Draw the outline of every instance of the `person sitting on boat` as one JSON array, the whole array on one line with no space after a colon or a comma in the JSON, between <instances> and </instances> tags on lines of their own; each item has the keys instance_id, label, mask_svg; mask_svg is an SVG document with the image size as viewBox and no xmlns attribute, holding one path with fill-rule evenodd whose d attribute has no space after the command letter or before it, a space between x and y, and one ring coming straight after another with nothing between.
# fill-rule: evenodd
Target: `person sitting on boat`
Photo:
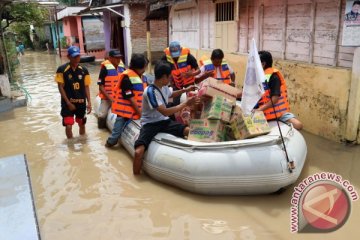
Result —
<instances>
[{"instance_id":1,"label":"person sitting on boat","mask_svg":"<svg viewBox=\"0 0 360 240\"><path fill-rule=\"evenodd\" d=\"M220 49L216 49L212 51L211 58L207 60L202 60L202 65L200 68L201 73L195 78L195 82L198 83L209 77L212 77L221 81L227 84L234 86L235 82L235 74L233 70L224 58L224 54L222 50Z\"/></svg>"},{"instance_id":2,"label":"person sitting on boat","mask_svg":"<svg viewBox=\"0 0 360 240\"><path fill-rule=\"evenodd\" d=\"M172 83L174 90L179 90L187 87L194 84L195 78L200 72L198 64L196 58L191 54L189 48L181 47L179 41L172 41L169 45L169 47L164 50L165 54L162 58L163 61L167 61L171 65L172 69L171 73L173 82ZM172 105L175 106L180 104L180 96L174 98Z\"/></svg>"},{"instance_id":3,"label":"person sitting on boat","mask_svg":"<svg viewBox=\"0 0 360 240\"><path fill-rule=\"evenodd\" d=\"M119 139L121 135L126 122L131 119L135 120L140 118L141 114L142 98L143 92L147 85L147 78L143 75L148 64L148 60L146 58L143 54L133 54L131 58L129 68L120 74L119 80L113 91L112 112L117 115L111 134L108 138L105 145L107 147L112 147L117 144Z\"/></svg>"},{"instance_id":4,"label":"person sitting on boat","mask_svg":"<svg viewBox=\"0 0 360 240\"><path fill-rule=\"evenodd\" d=\"M268 121L277 119L283 122L291 123L295 129L302 130L303 124L297 119L293 113L291 113L287 96L287 89L285 80L283 76L280 71L272 67L273 59L271 53L267 51L259 51L260 60L262 64L266 77L264 85L265 92L262 97L259 101L257 110L264 111L265 116Z\"/></svg>"},{"instance_id":5,"label":"person sitting on boat","mask_svg":"<svg viewBox=\"0 0 360 240\"><path fill-rule=\"evenodd\" d=\"M169 98L180 96L183 93L195 90L195 86L191 85L184 89L173 91L168 86L170 81L171 71L171 67L167 62L161 61L155 65L155 79L154 84L149 85L144 91L142 108L141 125L142 125L138 139L135 142L135 155L133 165L133 172L135 175L140 174L142 166L143 156L145 151L148 147L155 135L160 132L168 133L179 137L183 137L187 136L189 132L189 128L182 124L172 120L168 117L188 106L192 105L195 101L194 97L189 98L184 102L179 104L179 105L167 108L166 106L168 102Z\"/></svg>"},{"instance_id":6,"label":"person sitting on boat","mask_svg":"<svg viewBox=\"0 0 360 240\"><path fill-rule=\"evenodd\" d=\"M119 80L121 73L125 71L125 66L121 59L122 55L119 50L110 50L108 54L107 59L103 62L102 62L98 80L97 83L99 87L99 94L98 94L101 99L98 115L98 128L105 128L106 124L106 118L108 111L111 106L113 99L112 93L114 88Z\"/></svg>"}]
</instances>

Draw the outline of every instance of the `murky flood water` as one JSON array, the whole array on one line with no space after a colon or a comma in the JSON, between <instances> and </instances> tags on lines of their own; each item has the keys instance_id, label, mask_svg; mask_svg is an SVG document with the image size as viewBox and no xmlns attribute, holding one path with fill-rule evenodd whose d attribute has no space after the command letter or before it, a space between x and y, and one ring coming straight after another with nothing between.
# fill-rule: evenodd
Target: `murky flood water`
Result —
<instances>
[{"instance_id":1,"label":"murky flood water","mask_svg":"<svg viewBox=\"0 0 360 240\"><path fill-rule=\"evenodd\" d=\"M96 119L91 113L88 117L86 138L78 138L78 127L74 125L74 140L69 142L65 138L65 134L60 115L60 96L54 78L56 67L62 63L56 56L43 53L27 53L21 60L21 66L17 74L30 94L31 100L26 107L16 109L11 112L0 114L0 157L24 153L28 160L42 239L47 240L58 240L163 239L319 239L325 237L329 239L359 239L360 201L353 202L351 215L343 227L336 231L322 236L318 234L290 234L290 202L293 191L289 189L280 195L244 196L205 196L189 193L155 181L145 175L138 177L132 176L132 161L128 154L120 147L110 150L103 146L109 133L105 130L97 129ZM360 146L349 147L303 132L308 145L307 163L298 182L309 175L320 172L334 172L349 180L360 193ZM100 63L85 64L91 72L92 82L92 98L96 96L97 89L96 82Z\"/></svg>"}]
</instances>

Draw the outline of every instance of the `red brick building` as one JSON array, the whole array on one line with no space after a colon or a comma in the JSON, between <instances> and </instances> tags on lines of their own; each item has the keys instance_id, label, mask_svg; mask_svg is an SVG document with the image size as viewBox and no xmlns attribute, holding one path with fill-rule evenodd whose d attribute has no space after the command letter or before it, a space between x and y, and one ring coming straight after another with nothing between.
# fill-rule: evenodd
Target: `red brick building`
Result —
<instances>
[{"instance_id":1,"label":"red brick building","mask_svg":"<svg viewBox=\"0 0 360 240\"><path fill-rule=\"evenodd\" d=\"M138 0L97 0L91 2L91 6L82 12L102 13L102 17L104 22L105 44L105 49L107 50L115 48L119 49L124 54L125 62L128 64L132 53L147 53L148 48L151 49L152 61L157 60L160 56L162 52L168 45L168 6L162 6L160 11L155 10L150 17L150 1ZM148 47L147 39L149 39L149 45Z\"/></svg>"}]
</instances>

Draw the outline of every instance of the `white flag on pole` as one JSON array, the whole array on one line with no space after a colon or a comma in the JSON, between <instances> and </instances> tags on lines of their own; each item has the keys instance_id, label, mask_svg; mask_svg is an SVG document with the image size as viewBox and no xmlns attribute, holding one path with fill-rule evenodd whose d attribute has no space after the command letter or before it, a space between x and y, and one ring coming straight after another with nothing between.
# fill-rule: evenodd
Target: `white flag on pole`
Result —
<instances>
[{"instance_id":1,"label":"white flag on pole","mask_svg":"<svg viewBox=\"0 0 360 240\"><path fill-rule=\"evenodd\" d=\"M252 39L252 41L248 58L247 66L243 89L241 104L241 108L245 115L249 115L261 97L264 93L263 82L265 82L265 75L261 63L256 46L255 39Z\"/></svg>"}]
</instances>

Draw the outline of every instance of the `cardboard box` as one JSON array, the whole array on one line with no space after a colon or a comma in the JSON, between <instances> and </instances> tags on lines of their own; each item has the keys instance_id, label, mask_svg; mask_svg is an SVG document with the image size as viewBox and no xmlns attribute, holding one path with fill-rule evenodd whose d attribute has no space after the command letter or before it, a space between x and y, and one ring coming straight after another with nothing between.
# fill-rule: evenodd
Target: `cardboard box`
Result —
<instances>
[{"instance_id":1,"label":"cardboard box","mask_svg":"<svg viewBox=\"0 0 360 240\"><path fill-rule=\"evenodd\" d=\"M205 119L210 119L221 120L224 122L228 123L230 120L233 106L235 105L235 102L228 99L222 96L214 96L213 98L203 102L203 107L202 111L201 118Z\"/></svg>"},{"instance_id":2,"label":"cardboard box","mask_svg":"<svg viewBox=\"0 0 360 240\"><path fill-rule=\"evenodd\" d=\"M232 129L230 125L225 125L225 130L224 141L232 141L236 140L234 136L233 130Z\"/></svg>"},{"instance_id":3,"label":"cardboard box","mask_svg":"<svg viewBox=\"0 0 360 240\"><path fill-rule=\"evenodd\" d=\"M230 124L233 134L236 139L243 139L250 138L269 133L271 130L264 115L262 111L256 111L252 114L254 115L244 116L239 106L236 106L234 109Z\"/></svg>"},{"instance_id":4,"label":"cardboard box","mask_svg":"<svg viewBox=\"0 0 360 240\"><path fill-rule=\"evenodd\" d=\"M236 101L236 97L241 91L240 89L236 88L224 83L223 82L213 78L207 78L207 79L202 82L201 82L199 91L198 92L198 96L208 96L210 97L221 96L225 97L230 100L235 102Z\"/></svg>"},{"instance_id":5,"label":"cardboard box","mask_svg":"<svg viewBox=\"0 0 360 240\"><path fill-rule=\"evenodd\" d=\"M225 125L219 120L197 119L192 119L190 122L190 130L188 138L190 140L201 142L220 142L224 140L225 134Z\"/></svg>"}]
</instances>

